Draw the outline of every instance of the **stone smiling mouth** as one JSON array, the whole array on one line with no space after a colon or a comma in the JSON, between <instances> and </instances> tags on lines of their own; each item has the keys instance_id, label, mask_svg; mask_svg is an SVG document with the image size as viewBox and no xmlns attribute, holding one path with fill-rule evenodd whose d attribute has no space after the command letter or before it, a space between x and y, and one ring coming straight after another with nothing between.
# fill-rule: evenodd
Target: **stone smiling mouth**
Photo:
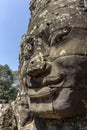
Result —
<instances>
[{"instance_id":1,"label":"stone smiling mouth","mask_svg":"<svg viewBox=\"0 0 87 130\"><path fill-rule=\"evenodd\" d=\"M29 94L30 98L46 98L50 96L54 93L58 91L60 91L60 90L62 87L65 81L65 74L59 74L56 76L47 76L46 78L46 76L43 78L44 77L40 78L42 77L35 78L37 77L33 78L31 85L29 87L28 96ZM64 61L63 65L65 66L67 65L68 67L68 65L72 66L74 63L74 65L78 63L79 65L83 58L83 62L85 61L86 63L87 59L87 56L80 54L72 54L70 55L66 55L59 57L53 61L56 61L58 58L58 63L60 61L62 63ZM64 59L68 60L67 61L66 63ZM73 59L74 58L76 59Z\"/></svg>"},{"instance_id":2,"label":"stone smiling mouth","mask_svg":"<svg viewBox=\"0 0 87 130\"><path fill-rule=\"evenodd\" d=\"M43 82L40 86L39 88L39 81L38 83L38 87L37 88L32 86L33 87L30 87L28 94L30 97L31 98L44 98L48 97L54 93L55 92L59 90L59 87L60 89L63 85L65 81L65 76L63 74L59 74L61 75L55 77L55 76L48 77L46 80L46 77L43 81Z\"/></svg>"}]
</instances>

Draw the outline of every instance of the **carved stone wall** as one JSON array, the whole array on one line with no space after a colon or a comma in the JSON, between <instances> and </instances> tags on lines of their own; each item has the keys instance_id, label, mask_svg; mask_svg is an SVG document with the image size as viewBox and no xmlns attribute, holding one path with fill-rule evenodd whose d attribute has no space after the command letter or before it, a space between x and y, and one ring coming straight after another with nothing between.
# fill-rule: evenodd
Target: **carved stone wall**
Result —
<instances>
[{"instance_id":1,"label":"carved stone wall","mask_svg":"<svg viewBox=\"0 0 87 130\"><path fill-rule=\"evenodd\" d=\"M14 111L12 109L11 104L5 103L4 101L4 103L0 101L0 130L18 130L17 125L16 117Z\"/></svg>"},{"instance_id":2,"label":"carved stone wall","mask_svg":"<svg viewBox=\"0 0 87 130\"><path fill-rule=\"evenodd\" d=\"M20 84L18 96L17 101L17 114L18 124L19 130L87 130L87 119L86 115L87 107L87 1L85 0L31 0L30 4L31 16L27 33L22 37L19 61L20 61L19 72Z\"/></svg>"}]
</instances>

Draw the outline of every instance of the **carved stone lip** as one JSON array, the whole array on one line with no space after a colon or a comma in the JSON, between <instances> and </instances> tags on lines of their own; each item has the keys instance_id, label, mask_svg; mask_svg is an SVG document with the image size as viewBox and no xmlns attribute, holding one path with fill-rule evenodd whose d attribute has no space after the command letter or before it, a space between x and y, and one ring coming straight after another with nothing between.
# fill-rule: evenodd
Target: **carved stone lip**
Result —
<instances>
[{"instance_id":1,"label":"carved stone lip","mask_svg":"<svg viewBox=\"0 0 87 130\"><path fill-rule=\"evenodd\" d=\"M59 79L58 81L58 79L53 82L52 79L50 82L48 79L48 81L44 83L43 87L37 88L30 88L28 92L29 97L32 98L46 98L50 96L55 92L59 90L60 87L61 89L65 81L65 79L63 75L61 75Z\"/></svg>"}]
</instances>

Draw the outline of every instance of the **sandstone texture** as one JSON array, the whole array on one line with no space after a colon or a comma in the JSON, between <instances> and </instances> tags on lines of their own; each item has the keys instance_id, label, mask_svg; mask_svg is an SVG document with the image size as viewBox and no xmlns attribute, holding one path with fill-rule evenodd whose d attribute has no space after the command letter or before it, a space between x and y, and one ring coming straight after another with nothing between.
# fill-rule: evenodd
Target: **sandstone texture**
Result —
<instances>
[{"instance_id":1,"label":"sandstone texture","mask_svg":"<svg viewBox=\"0 0 87 130\"><path fill-rule=\"evenodd\" d=\"M15 102L10 105L13 107L6 110L3 116L0 111L1 117L1 123L4 119L5 114L6 121L4 123L7 128L2 128L0 130L39 130L87 130L87 1L85 0L31 0L30 4L31 16L27 32L23 35L21 43L19 58L19 88L17 98ZM12 128L10 128L9 122L6 123L8 117L11 124ZM10 109L11 111L10 116L9 113ZM9 125L9 129L7 129L8 125ZM1 127L3 126L2 123Z\"/></svg>"},{"instance_id":2,"label":"sandstone texture","mask_svg":"<svg viewBox=\"0 0 87 130\"><path fill-rule=\"evenodd\" d=\"M11 106L11 104L7 103L3 102L5 103L1 102L0 103L0 130L18 130L17 125L16 117L13 110Z\"/></svg>"}]
</instances>

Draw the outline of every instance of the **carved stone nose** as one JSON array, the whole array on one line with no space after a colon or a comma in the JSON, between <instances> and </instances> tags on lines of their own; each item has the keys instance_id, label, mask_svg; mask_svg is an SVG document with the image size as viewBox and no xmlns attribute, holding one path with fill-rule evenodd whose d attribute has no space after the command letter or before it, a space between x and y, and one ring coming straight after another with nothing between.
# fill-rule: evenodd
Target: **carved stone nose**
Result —
<instances>
[{"instance_id":1,"label":"carved stone nose","mask_svg":"<svg viewBox=\"0 0 87 130\"><path fill-rule=\"evenodd\" d=\"M50 65L47 64L49 63L47 63L42 55L38 55L34 57L30 60L29 67L27 70L28 75L32 77L40 76L41 75L45 73L50 69Z\"/></svg>"}]
</instances>

